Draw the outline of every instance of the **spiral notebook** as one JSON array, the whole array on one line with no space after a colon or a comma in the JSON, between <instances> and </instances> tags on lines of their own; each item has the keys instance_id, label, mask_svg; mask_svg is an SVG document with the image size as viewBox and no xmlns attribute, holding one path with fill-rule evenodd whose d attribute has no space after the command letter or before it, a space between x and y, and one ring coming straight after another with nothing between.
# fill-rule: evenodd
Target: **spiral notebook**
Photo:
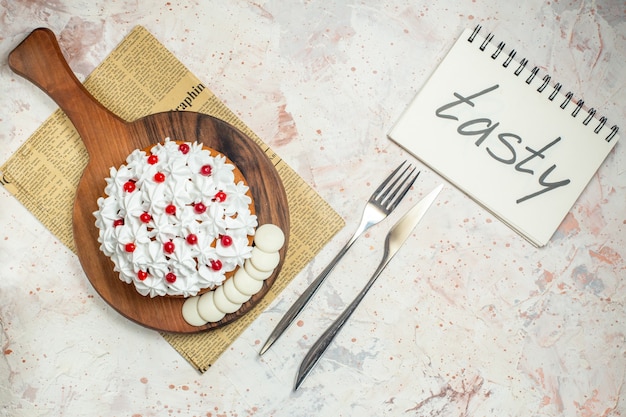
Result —
<instances>
[{"instance_id":1,"label":"spiral notebook","mask_svg":"<svg viewBox=\"0 0 626 417\"><path fill-rule=\"evenodd\" d=\"M539 67L530 68L527 59L516 61L516 51L504 52L505 43L494 44L492 33L482 38L480 26L465 31L389 132L388 136L536 246L540 247L547 244L562 221L618 140L618 126L609 127L605 117L598 118L594 109L586 106L570 92L565 92L560 83L552 83L549 75L539 75Z\"/></svg>"}]
</instances>

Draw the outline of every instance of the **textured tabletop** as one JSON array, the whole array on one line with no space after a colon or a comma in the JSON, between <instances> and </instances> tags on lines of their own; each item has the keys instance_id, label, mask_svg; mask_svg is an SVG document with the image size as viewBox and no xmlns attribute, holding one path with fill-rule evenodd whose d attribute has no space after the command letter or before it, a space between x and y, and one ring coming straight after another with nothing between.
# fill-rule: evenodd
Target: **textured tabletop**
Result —
<instances>
[{"instance_id":1,"label":"textured tabletop","mask_svg":"<svg viewBox=\"0 0 626 417\"><path fill-rule=\"evenodd\" d=\"M384 235L397 217L443 180L386 137L388 131L464 29L479 24L546 71L615 123L626 129L626 4L622 1L463 1L447 7L445 2L407 1L246 1L80 2L65 0L42 2L20 0L0 3L0 164L4 163L56 108L52 100L8 68L6 56L34 27L49 26L57 35L72 69L82 81L136 25L144 26L334 208L347 224L205 373L200 374L156 332L127 321L100 299L86 279L77 257L49 232L6 190L0 186L0 416L381 416L622 416L626 414L626 173L626 152L621 141L611 152L545 248L535 248L455 188L447 184L437 202L390 264L299 390L292 392L296 370L310 346L359 291L381 259ZM421 167L420 179L397 211L357 242L294 325L262 358L257 355L262 343L290 305L341 248L356 228L362 207L378 182L404 158Z\"/></svg>"}]
</instances>

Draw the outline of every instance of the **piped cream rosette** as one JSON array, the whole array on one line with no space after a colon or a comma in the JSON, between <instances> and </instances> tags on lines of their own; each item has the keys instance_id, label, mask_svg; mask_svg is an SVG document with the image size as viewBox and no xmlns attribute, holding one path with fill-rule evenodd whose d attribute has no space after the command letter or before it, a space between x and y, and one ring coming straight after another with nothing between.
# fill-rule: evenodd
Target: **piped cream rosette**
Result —
<instances>
[{"instance_id":1,"label":"piped cream rosette","mask_svg":"<svg viewBox=\"0 0 626 417\"><path fill-rule=\"evenodd\" d=\"M141 295L152 297L161 296L187 297L197 295L210 288L215 288L230 279L236 269L240 269L251 255L253 237L257 223L252 196L242 173L226 156L197 142L173 141L166 137L164 142L144 150L135 150L119 168L111 168L110 175L106 180L105 196L98 199L99 210L94 213L99 233L100 248L113 262L121 280L134 286Z\"/></svg>"},{"instance_id":2,"label":"piped cream rosette","mask_svg":"<svg viewBox=\"0 0 626 417\"><path fill-rule=\"evenodd\" d=\"M285 243L285 235L279 227L273 224L265 224L258 227L254 239L254 244L251 257L246 260L243 268L239 268L232 278L225 281L223 285L201 295L188 298L183 304L182 313L186 322L192 326L202 326L208 323L218 322L227 315L235 312L255 294L261 290L264 281L271 276L280 261L279 251Z\"/></svg>"}]
</instances>

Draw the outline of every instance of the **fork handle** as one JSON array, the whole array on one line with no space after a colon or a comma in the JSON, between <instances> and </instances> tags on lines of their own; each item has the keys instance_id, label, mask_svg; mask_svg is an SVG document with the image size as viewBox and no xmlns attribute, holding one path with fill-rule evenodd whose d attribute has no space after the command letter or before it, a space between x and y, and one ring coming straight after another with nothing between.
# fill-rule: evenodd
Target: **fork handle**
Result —
<instances>
[{"instance_id":1,"label":"fork handle","mask_svg":"<svg viewBox=\"0 0 626 417\"><path fill-rule=\"evenodd\" d=\"M382 260L374 273L364 287L355 298L341 314L319 338L312 346L303 360L298 370L294 387L295 392L313 368L333 340L356 309L378 277L389 262L391 258L386 250Z\"/></svg>"},{"instance_id":2,"label":"fork handle","mask_svg":"<svg viewBox=\"0 0 626 417\"><path fill-rule=\"evenodd\" d=\"M340 260L350 248L360 234L355 234L351 240L343 247L326 267L306 289L288 310L269 336L259 353L262 356L291 324L308 303L324 281Z\"/></svg>"},{"instance_id":3,"label":"fork handle","mask_svg":"<svg viewBox=\"0 0 626 417\"><path fill-rule=\"evenodd\" d=\"M295 319L308 303L324 281L337 264L358 238L367 230L379 222L382 218L373 220L364 210L359 225L351 238L310 285L306 289L289 309L274 329L259 352L259 355L263 355L283 333ZM365 211L371 206L367 205Z\"/></svg>"}]
</instances>

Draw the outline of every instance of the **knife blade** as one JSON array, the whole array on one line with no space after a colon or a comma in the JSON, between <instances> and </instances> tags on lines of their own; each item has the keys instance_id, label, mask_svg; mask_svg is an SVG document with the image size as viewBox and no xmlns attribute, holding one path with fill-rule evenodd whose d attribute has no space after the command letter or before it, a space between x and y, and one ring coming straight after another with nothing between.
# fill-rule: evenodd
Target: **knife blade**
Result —
<instances>
[{"instance_id":1,"label":"knife blade","mask_svg":"<svg viewBox=\"0 0 626 417\"><path fill-rule=\"evenodd\" d=\"M332 341L347 321L386 266L410 235L432 204L443 187L443 183L433 190L408 211L390 230L386 237L383 257L375 272L363 288L351 303L312 346L303 360L298 370L294 387L295 392L314 367Z\"/></svg>"}]
</instances>

